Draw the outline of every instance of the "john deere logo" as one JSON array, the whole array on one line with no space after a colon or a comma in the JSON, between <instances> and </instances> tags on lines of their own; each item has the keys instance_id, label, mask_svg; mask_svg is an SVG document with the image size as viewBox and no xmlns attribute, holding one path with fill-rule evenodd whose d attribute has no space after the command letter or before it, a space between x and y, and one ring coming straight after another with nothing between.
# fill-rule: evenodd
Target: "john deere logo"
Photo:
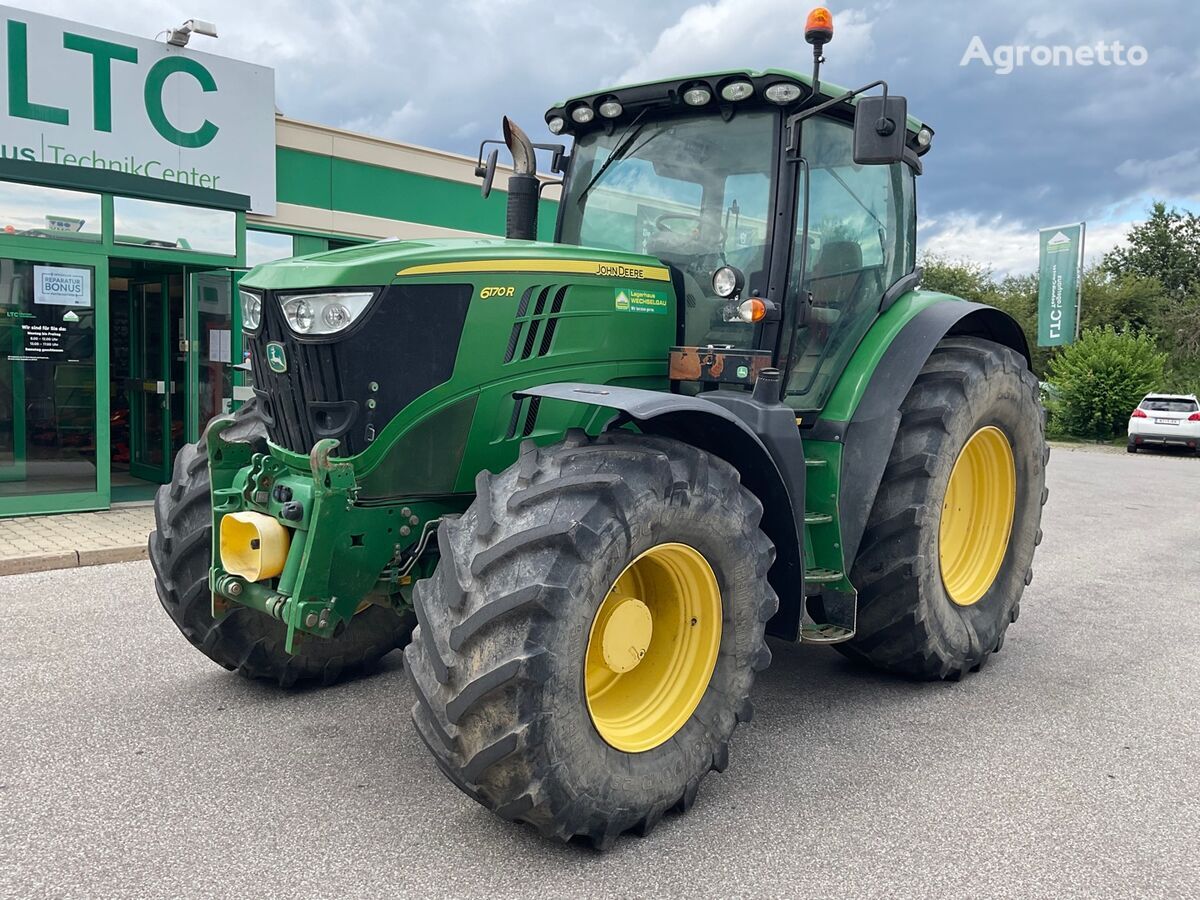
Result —
<instances>
[{"instance_id":1,"label":"john deere logo","mask_svg":"<svg viewBox=\"0 0 1200 900\"><path fill-rule=\"evenodd\" d=\"M287 359L285 349L281 343L275 342L269 342L266 347L266 357L269 368L274 372L279 373L283 373L287 371Z\"/></svg>"}]
</instances>

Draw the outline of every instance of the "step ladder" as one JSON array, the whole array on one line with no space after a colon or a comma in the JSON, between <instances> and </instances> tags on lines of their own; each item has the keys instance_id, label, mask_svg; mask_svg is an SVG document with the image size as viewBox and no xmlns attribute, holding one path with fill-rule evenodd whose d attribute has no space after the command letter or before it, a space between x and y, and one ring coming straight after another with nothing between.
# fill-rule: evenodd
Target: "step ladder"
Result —
<instances>
[{"instance_id":1,"label":"step ladder","mask_svg":"<svg viewBox=\"0 0 1200 900\"><path fill-rule=\"evenodd\" d=\"M822 529L836 529L834 499L828 490L823 490L828 463L825 459L807 458L806 463L810 486L816 481L817 489L808 492L818 507L817 497L823 497L829 509L806 509L804 517L805 535L805 593L801 626L801 640L806 643L833 644L848 640L854 636L856 625L857 597L853 590L847 591L844 571L833 566L841 566L840 541L835 530L831 539ZM810 612L810 600L817 615Z\"/></svg>"}]
</instances>

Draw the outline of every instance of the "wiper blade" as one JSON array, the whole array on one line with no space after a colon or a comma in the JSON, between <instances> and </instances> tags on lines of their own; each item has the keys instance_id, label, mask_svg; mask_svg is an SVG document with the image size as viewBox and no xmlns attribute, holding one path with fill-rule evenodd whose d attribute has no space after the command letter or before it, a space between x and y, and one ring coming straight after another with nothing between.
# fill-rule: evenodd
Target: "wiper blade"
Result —
<instances>
[{"instance_id":1,"label":"wiper blade","mask_svg":"<svg viewBox=\"0 0 1200 900\"><path fill-rule=\"evenodd\" d=\"M637 124L649 108L645 106L627 126L614 150L589 181L577 199L576 206L581 205L588 194L613 163L623 158L629 150L631 146L645 126Z\"/></svg>"}]
</instances>

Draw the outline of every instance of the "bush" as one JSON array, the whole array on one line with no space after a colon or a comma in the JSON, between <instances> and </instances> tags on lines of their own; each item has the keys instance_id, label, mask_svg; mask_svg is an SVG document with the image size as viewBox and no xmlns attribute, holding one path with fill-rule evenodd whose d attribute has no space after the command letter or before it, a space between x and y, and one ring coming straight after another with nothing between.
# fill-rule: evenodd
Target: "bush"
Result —
<instances>
[{"instance_id":1,"label":"bush","mask_svg":"<svg viewBox=\"0 0 1200 900\"><path fill-rule=\"evenodd\" d=\"M1075 436L1109 440L1125 430L1130 413L1147 393L1159 388L1163 380L1166 355L1157 351L1154 338L1146 333L1125 333L1116 331L1112 326L1085 330L1079 341L1064 348L1049 364L1050 379L1059 390L1061 399L1054 407L1052 430Z\"/></svg>"}]
</instances>

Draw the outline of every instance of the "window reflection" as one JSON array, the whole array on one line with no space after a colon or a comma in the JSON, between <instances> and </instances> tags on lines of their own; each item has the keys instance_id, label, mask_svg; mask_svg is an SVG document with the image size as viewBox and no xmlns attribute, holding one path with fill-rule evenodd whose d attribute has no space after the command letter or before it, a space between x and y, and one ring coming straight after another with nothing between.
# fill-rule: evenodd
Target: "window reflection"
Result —
<instances>
[{"instance_id":1,"label":"window reflection","mask_svg":"<svg viewBox=\"0 0 1200 900\"><path fill-rule=\"evenodd\" d=\"M236 216L234 212L122 197L114 197L114 239L116 243L138 246L178 249L232 256L236 253Z\"/></svg>"},{"instance_id":2,"label":"window reflection","mask_svg":"<svg viewBox=\"0 0 1200 900\"><path fill-rule=\"evenodd\" d=\"M0 181L0 230L3 234L95 242L101 240L101 201L99 195L82 192Z\"/></svg>"},{"instance_id":3,"label":"window reflection","mask_svg":"<svg viewBox=\"0 0 1200 900\"><path fill-rule=\"evenodd\" d=\"M94 268L0 259L0 499L43 493L97 491Z\"/></svg>"},{"instance_id":4,"label":"window reflection","mask_svg":"<svg viewBox=\"0 0 1200 900\"><path fill-rule=\"evenodd\" d=\"M288 258L294 255L292 235L252 230L247 230L246 247L246 266L251 267L275 260Z\"/></svg>"}]
</instances>

